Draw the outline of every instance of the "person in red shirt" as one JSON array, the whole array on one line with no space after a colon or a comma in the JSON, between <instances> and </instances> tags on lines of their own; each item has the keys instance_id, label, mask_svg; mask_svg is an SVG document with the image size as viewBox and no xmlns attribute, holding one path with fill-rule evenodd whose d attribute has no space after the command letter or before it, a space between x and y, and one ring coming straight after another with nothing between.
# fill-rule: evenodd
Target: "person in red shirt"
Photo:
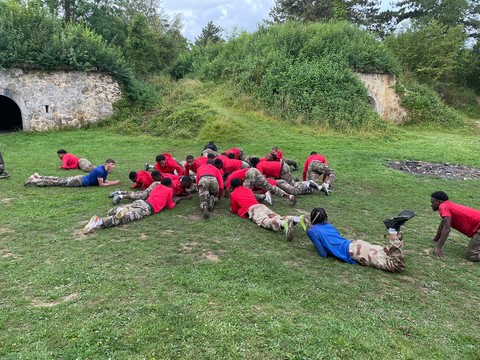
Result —
<instances>
[{"instance_id":1,"label":"person in red shirt","mask_svg":"<svg viewBox=\"0 0 480 360\"><path fill-rule=\"evenodd\" d=\"M225 151L225 153L227 156L231 154L233 154L234 158L235 159L243 161L245 160L245 154L243 150L243 149L236 147L234 148L232 148Z\"/></svg>"},{"instance_id":2,"label":"person in red shirt","mask_svg":"<svg viewBox=\"0 0 480 360\"><path fill-rule=\"evenodd\" d=\"M228 156L223 153L216 157L217 158L221 159L223 163L223 171L226 172L231 172L229 173L245 168L249 168L250 166L247 162L240 160L234 158L234 154L232 153L228 154Z\"/></svg>"},{"instance_id":3,"label":"person in red shirt","mask_svg":"<svg viewBox=\"0 0 480 360\"><path fill-rule=\"evenodd\" d=\"M260 161L260 159L256 157L252 157L251 162L252 166L257 168L260 172L260 173L266 177L270 177L276 179L284 179L289 183L293 183L293 178L291 174L290 168L285 162L269 161Z\"/></svg>"},{"instance_id":4,"label":"person in red shirt","mask_svg":"<svg viewBox=\"0 0 480 360\"><path fill-rule=\"evenodd\" d=\"M196 174L199 166L207 164L208 158L204 156L201 156L195 159L193 155L189 155L186 157L186 161L184 165L184 173L185 175L189 175L191 170L192 174Z\"/></svg>"},{"instance_id":5,"label":"person in red shirt","mask_svg":"<svg viewBox=\"0 0 480 360\"><path fill-rule=\"evenodd\" d=\"M209 219L209 212L213 211L214 206L217 204L222 194L224 188L222 168L223 164L219 158L215 160L209 160L206 164L199 167L197 171L196 182L199 194L200 202L200 206L204 219Z\"/></svg>"},{"instance_id":6,"label":"person in red shirt","mask_svg":"<svg viewBox=\"0 0 480 360\"><path fill-rule=\"evenodd\" d=\"M142 190L146 190L154 181L150 172L142 170L140 170L136 172L132 170L129 174L129 179L134 182L132 188L135 189L141 188Z\"/></svg>"},{"instance_id":7,"label":"person in red shirt","mask_svg":"<svg viewBox=\"0 0 480 360\"><path fill-rule=\"evenodd\" d=\"M72 169L79 169L85 172L91 172L95 167L91 162L84 158L79 158L74 155L69 153L64 149L59 149L57 152L58 157L62 160L62 164L60 168L65 170Z\"/></svg>"},{"instance_id":8,"label":"person in red shirt","mask_svg":"<svg viewBox=\"0 0 480 360\"><path fill-rule=\"evenodd\" d=\"M292 160L284 159L282 150L281 150L276 146L274 146L267 155L263 158L267 161L277 161L284 162L291 166L293 171L299 171L298 166L296 161Z\"/></svg>"},{"instance_id":9,"label":"person in red shirt","mask_svg":"<svg viewBox=\"0 0 480 360\"><path fill-rule=\"evenodd\" d=\"M149 196L146 200L137 200L128 205L120 206L110 209L107 213L108 216L104 218L100 218L95 215L93 216L85 227L83 232L86 234L102 228L111 227L137 220L150 215L158 213L165 208L170 209L174 208L180 199L173 197L173 191L171 187L172 184L171 179L165 178L160 185L156 185L152 190Z\"/></svg>"},{"instance_id":10,"label":"person in red shirt","mask_svg":"<svg viewBox=\"0 0 480 360\"><path fill-rule=\"evenodd\" d=\"M256 199L252 190L240 185L242 181L238 178L233 178L230 183L231 187L230 202L230 208L231 212L243 218L247 218L251 220L261 227L275 231L285 231L286 237L288 241L294 240L293 227L296 223L301 221L301 217L289 216L282 216L274 212L264 205L259 203Z\"/></svg>"},{"instance_id":11,"label":"person in red shirt","mask_svg":"<svg viewBox=\"0 0 480 360\"><path fill-rule=\"evenodd\" d=\"M435 254L438 258L443 256L442 248L445 243L452 228L471 238L467 248L466 257L468 261L476 262L480 261L480 210L461 205L450 201L448 195L442 191L436 191L431 196L431 207L433 211L438 211L442 219L438 227L437 232L432 240L437 243L435 250Z\"/></svg>"},{"instance_id":12,"label":"person in red shirt","mask_svg":"<svg viewBox=\"0 0 480 360\"><path fill-rule=\"evenodd\" d=\"M315 182L318 186L320 176L324 177L323 178L323 183L321 186L321 191L328 195L331 193L330 187L335 179L336 175L334 171L329 167L326 160L324 156L313 151L310 155L306 160L304 164L303 173L303 180L309 180Z\"/></svg>"},{"instance_id":13,"label":"person in red shirt","mask_svg":"<svg viewBox=\"0 0 480 360\"><path fill-rule=\"evenodd\" d=\"M176 174L181 176L184 174L184 170L179 162L176 161L170 154L166 153L158 155L157 156L156 158L155 169L159 171L163 174L168 173L173 174L177 173Z\"/></svg>"}]
</instances>

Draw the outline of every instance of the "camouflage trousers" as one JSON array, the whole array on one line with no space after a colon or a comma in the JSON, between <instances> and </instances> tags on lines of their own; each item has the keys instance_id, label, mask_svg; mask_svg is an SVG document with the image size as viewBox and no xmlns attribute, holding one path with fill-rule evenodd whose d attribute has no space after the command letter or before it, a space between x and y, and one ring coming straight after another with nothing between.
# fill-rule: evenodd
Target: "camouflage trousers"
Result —
<instances>
[{"instance_id":1,"label":"camouflage trousers","mask_svg":"<svg viewBox=\"0 0 480 360\"><path fill-rule=\"evenodd\" d=\"M243 186L251 189L258 188L268 191L280 197L287 195L285 191L276 186L274 186L268 182L266 178L262 175L258 169L254 168L250 168L245 174L244 183L243 181Z\"/></svg>"},{"instance_id":2,"label":"camouflage trousers","mask_svg":"<svg viewBox=\"0 0 480 360\"><path fill-rule=\"evenodd\" d=\"M202 176L199 180L198 185L198 189L200 201L200 207L203 203L207 203L211 194L218 200L219 190L219 185L217 180L214 176L210 176Z\"/></svg>"},{"instance_id":3,"label":"camouflage trousers","mask_svg":"<svg viewBox=\"0 0 480 360\"><path fill-rule=\"evenodd\" d=\"M287 193L293 195L300 195L311 194L313 190L309 187L308 182L301 182L293 183L293 185L282 179L278 179L277 181L276 179L277 185L278 187Z\"/></svg>"},{"instance_id":4,"label":"camouflage trousers","mask_svg":"<svg viewBox=\"0 0 480 360\"><path fill-rule=\"evenodd\" d=\"M335 179L336 175L334 171L327 165L317 160L313 160L309 165L307 169L307 175L306 180L312 180L318 182L320 176L326 176L325 182L328 184L332 184ZM323 183L323 178L322 181Z\"/></svg>"},{"instance_id":5,"label":"camouflage trousers","mask_svg":"<svg viewBox=\"0 0 480 360\"><path fill-rule=\"evenodd\" d=\"M293 183L293 178L291 172L290 166L285 162L282 162L282 166L280 174L280 178L287 181L289 183Z\"/></svg>"},{"instance_id":6,"label":"camouflage trousers","mask_svg":"<svg viewBox=\"0 0 480 360\"><path fill-rule=\"evenodd\" d=\"M256 223L258 226L275 231L280 231L283 229L280 225L279 220L293 219L293 216L282 216L276 213L271 210L266 206L262 204L257 204L251 206L248 210L249 219Z\"/></svg>"},{"instance_id":7,"label":"camouflage trousers","mask_svg":"<svg viewBox=\"0 0 480 360\"><path fill-rule=\"evenodd\" d=\"M32 184L42 187L51 186L77 187L82 187L82 183L83 175L78 175L71 177L63 178L51 176L40 176L33 181L32 180Z\"/></svg>"},{"instance_id":8,"label":"camouflage trousers","mask_svg":"<svg viewBox=\"0 0 480 360\"><path fill-rule=\"evenodd\" d=\"M1 152L0 153L0 173L4 171L4 162Z\"/></svg>"},{"instance_id":9,"label":"camouflage trousers","mask_svg":"<svg viewBox=\"0 0 480 360\"><path fill-rule=\"evenodd\" d=\"M405 268L405 261L403 251L403 242L396 236L390 235L390 245L386 247L383 247L379 245L374 245L362 240L354 240L350 243L349 250L351 258L357 261L360 265L369 266L392 272L402 272Z\"/></svg>"},{"instance_id":10,"label":"camouflage trousers","mask_svg":"<svg viewBox=\"0 0 480 360\"><path fill-rule=\"evenodd\" d=\"M94 169L94 165L91 162L84 158L80 158L78 164L78 168L83 171L86 172L90 172Z\"/></svg>"},{"instance_id":11,"label":"camouflage trousers","mask_svg":"<svg viewBox=\"0 0 480 360\"><path fill-rule=\"evenodd\" d=\"M122 206L118 206L109 210L107 213L108 217L103 219L104 227L111 227L137 220L141 219L146 216L153 214L152 208L150 204L143 200L136 200L130 204Z\"/></svg>"},{"instance_id":12,"label":"camouflage trousers","mask_svg":"<svg viewBox=\"0 0 480 360\"><path fill-rule=\"evenodd\" d=\"M146 190L140 191L120 191L119 194L122 195L122 199L141 200L146 200L149 196L153 188L162 183L159 181L157 182L153 182Z\"/></svg>"},{"instance_id":13,"label":"camouflage trousers","mask_svg":"<svg viewBox=\"0 0 480 360\"><path fill-rule=\"evenodd\" d=\"M207 157L208 157L209 154L211 154L215 157L216 157L221 154L220 153L213 150L207 148L202 151L202 156Z\"/></svg>"},{"instance_id":14,"label":"camouflage trousers","mask_svg":"<svg viewBox=\"0 0 480 360\"><path fill-rule=\"evenodd\" d=\"M480 261L480 228L474 235L471 239L467 247L467 250L466 257L468 261L476 262Z\"/></svg>"}]
</instances>

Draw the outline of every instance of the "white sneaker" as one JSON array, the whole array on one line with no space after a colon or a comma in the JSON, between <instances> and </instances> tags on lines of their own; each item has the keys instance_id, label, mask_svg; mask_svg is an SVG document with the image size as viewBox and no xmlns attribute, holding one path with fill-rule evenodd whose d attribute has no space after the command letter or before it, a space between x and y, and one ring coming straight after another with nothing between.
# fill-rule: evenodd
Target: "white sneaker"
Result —
<instances>
[{"instance_id":1,"label":"white sneaker","mask_svg":"<svg viewBox=\"0 0 480 360\"><path fill-rule=\"evenodd\" d=\"M32 175L36 178L39 178L40 177L39 173L35 173Z\"/></svg>"},{"instance_id":2,"label":"white sneaker","mask_svg":"<svg viewBox=\"0 0 480 360\"><path fill-rule=\"evenodd\" d=\"M90 233L97 229L101 228L103 222L98 216L94 215L87 224L84 228L83 232L86 234Z\"/></svg>"},{"instance_id":3,"label":"white sneaker","mask_svg":"<svg viewBox=\"0 0 480 360\"><path fill-rule=\"evenodd\" d=\"M328 184L325 183L323 184L322 185L321 191L325 193L328 197L330 194L330 192Z\"/></svg>"},{"instance_id":4,"label":"white sneaker","mask_svg":"<svg viewBox=\"0 0 480 360\"><path fill-rule=\"evenodd\" d=\"M24 184L26 186L30 185L30 183L31 185L33 181L36 180L35 176L33 175L31 175L26 181Z\"/></svg>"},{"instance_id":5,"label":"white sneaker","mask_svg":"<svg viewBox=\"0 0 480 360\"><path fill-rule=\"evenodd\" d=\"M289 194L288 199L291 205L295 205L297 201L296 197L294 195L290 195Z\"/></svg>"},{"instance_id":6,"label":"white sneaker","mask_svg":"<svg viewBox=\"0 0 480 360\"><path fill-rule=\"evenodd\" d=\"M269 192L268 190L265 194L265 201L272 206L273 206L273 202L271 194L270 190Z\"/></svg>"},{"instance_id":7,"label":"white sneaker","mask_svg":"<svg viewBox=\"0 0 480 360\"><path fill-rule=\"evenodd\" d=\"M314 181L313 180L309 180L309 187L316 190L320 190L320 186Z\"/></svg>"}]
</instances>

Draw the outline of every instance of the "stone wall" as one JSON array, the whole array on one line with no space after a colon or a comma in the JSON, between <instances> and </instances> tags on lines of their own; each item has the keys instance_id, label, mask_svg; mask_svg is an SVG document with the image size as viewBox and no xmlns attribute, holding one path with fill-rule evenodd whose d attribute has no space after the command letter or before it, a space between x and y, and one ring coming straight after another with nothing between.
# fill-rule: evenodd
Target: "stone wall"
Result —
<instances>
[{"instance_id":1,"label":"stone wall","mask_svg":"<svg viewBox=\"0 0 480 360\"><path fill-rule=\"evenodd\" d=\"M121 96L120 86L110 76L99 72L84 72L72 70L49 70L12 68L0 71L0 94L11 99L19 106L22 116L23 130L46 130L56 128L78 126L85 123L94 122L113 114L113 105Z\"/></svg>"},{"instance_id":2,"label":"stone wall","mask_svg":"<svg viewBox=\"0 0 480 360\"><path fill-rule=\"evenodd\" d=\"M401 101L399 96L395 93L394 88L396 81L394 75L380 74L375 74L357 73L360 78L364 83L371 99L372 105L380 116L384 119L396 124L401 124L407 121L407 114L404 108L400 105Z\"/></svg>"}]
</instances>

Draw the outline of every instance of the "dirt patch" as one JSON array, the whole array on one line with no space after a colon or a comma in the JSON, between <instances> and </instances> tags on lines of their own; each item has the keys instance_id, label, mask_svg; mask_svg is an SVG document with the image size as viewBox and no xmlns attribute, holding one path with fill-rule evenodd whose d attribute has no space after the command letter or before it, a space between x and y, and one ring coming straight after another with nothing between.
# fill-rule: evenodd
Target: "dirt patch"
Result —
<instances>
[{"instance_id":1,"label":"dirt patch","mask_svg":"<svg viewBox=\"0 0 480 360\"><path fill-rule=\"evenodd\" d=\"M218 255L210 251L205 251L202 253L202 257L210 261L220 261L220 259Z\"/></svg>"},{"instance_id":2,"label":"dirt patch","mask_svg":"<svg viewBox=\"0 0 480 360\"><path fill-rule=\"evenodd\" d=\"M1 203L6 204L10 204L13 199L11 198L3 198L1 201Z\"/></svg>"},{"instance_id":3,"label":"dirt patch","mask_svg":"<svg viewBox=\"0 0 480 360\"><path fill-rule=\"evenodd\" d=\"M387 164L390 168L410 173L431 176L442 178L457 179L457 180L476 179L480 179L480 169L466 167L458 164L440 163L433 163L421 161L415 161L398 162L390 162Z\"/></svg>"},{"instance_id":4,"label":"dirt patch","mask_svg":"<svg viewBox=\"0 0 480 360\"><path fill-rule=\"evenodd\" d=\"M16 231L8 227L0 227L0 234L3 235L8 235L16 233L14 232Z\"/></svg>"},{"instance_id":5,"label":"dirt patch","mask_svg":"<svg viewBox=\"0 0 480 360\"><path fill-rule=\"evenodd\" d=\"M72 294L65 296L61 299L58 301L44 302L40 300L36 299L32 300L32 305L35 307L51 307L56 306L62 303L75 300L79 298L79 294L77 293L72 293Z\"/></svg>"}]
</instances>

